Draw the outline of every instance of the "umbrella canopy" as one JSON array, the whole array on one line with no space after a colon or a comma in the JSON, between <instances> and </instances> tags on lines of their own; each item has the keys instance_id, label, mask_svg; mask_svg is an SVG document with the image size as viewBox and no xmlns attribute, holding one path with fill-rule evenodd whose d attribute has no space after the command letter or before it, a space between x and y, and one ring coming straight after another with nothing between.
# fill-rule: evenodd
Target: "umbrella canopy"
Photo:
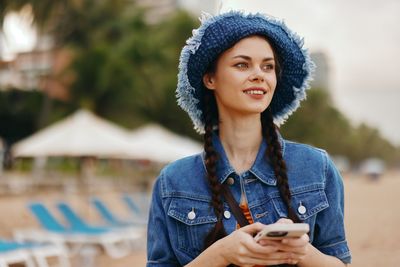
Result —
<instances>
[{"instance_id":1,"label":"umbrella canopy","mask_svg":"<svg viewBox=\"0 0 400 267\"><path fill-rule=\"evenodd\" d=\"M109 158L130 158L130 143L127 130L117 125L100 118L85 110L80 110L72 115L46 128L19 142L13 146L13 155L16 157L36 157L59 156L67 156L74 157L89 156Z\"/></svg>"},{"instance_id":2,"label":"umbrella canopy","mask_svg":"<svg viewBox=\"0 0 400 267\"><path fill-rule=\"evenodd\" d=\"M131 151L133 151L143 159L147 159L160 162L170 162L186 156L192 155L201 152L203 148L201 144L190 139L176 134L158 125L153 124L149 124L131 132L130 136L131 140Z\"/></svg>"}]
</instances>

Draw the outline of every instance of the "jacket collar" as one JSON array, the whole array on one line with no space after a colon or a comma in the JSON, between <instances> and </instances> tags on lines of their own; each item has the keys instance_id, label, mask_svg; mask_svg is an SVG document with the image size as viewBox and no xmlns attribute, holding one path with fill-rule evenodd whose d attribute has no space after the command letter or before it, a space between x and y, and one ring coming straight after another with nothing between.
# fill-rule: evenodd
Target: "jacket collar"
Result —
<instances>
[{"instance_id":1,"label":"jacket collar","mask_svg":"<svg viewBox=\"0 0 400 267\"><path fill-rule=\"evenodd\" d=\"M265 139L263 139L261 144L255 161L253 165L249 170L254 176L264 183L270 185L276 185L276 178L272 167L265 155L267 144ZM219 182L222 184L231 174L235 173L234 168L230 164L224 149L217 132L214 132L212 138L214 148L218 154L218 160L216 168L216 171ZM278 131L278 139L281 145L283 156L285 149L285 143Z\"/></svg>"}]
</instances>

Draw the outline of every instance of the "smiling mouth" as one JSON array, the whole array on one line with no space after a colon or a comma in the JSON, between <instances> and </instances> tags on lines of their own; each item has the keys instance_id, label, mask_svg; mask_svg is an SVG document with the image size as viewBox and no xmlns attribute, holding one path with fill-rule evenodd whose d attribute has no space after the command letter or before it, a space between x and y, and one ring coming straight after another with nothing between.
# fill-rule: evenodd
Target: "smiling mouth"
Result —
<instances>
[{"instance_id":1,"label":"smiling mouth","mask_svg":"<svg viewBox=\"0 0 400 267\"><path fill-rule=\"evenodd\" d=\"M262 95L266 94L266 91L259 89L253 89L249 90L244 90L243 93L251 95Z\"/></svg>"}]
</instances>

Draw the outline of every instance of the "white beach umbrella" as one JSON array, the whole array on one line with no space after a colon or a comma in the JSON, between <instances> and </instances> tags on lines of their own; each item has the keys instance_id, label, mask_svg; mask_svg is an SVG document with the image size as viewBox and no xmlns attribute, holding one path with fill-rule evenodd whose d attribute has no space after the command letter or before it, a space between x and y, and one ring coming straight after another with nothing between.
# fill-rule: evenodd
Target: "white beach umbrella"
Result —
<instances>
[{"instance_id":1,"label":"white beach umbrella","mask_svg":"<svg viewBox=\"0 0 400 267\"><path fill-rule=\"evenodd\" d=\"M117 125L100 118L85 110L80 110L72 115L60 121L55 123L25 139L19 142L13 146L13 155L16 157L37 157L60 156L68 156L73 157L90 156L108 158L130 158L130 144L127 130Z\"/></svg>"},{"instance_id":2,"label":"white beach umbrella","mask_svg":"<svg viewBox=\"0 0 400 267\"><path fill-rule=\"evenodd\" d=\"M131 132L130 136L131 140L131 151L138 155L143 159L161 162L169 162L191 155L201 152L203 148L201 144L189 138L178 135L156 124L149 124Z\"/></svg>"}]
</instances>

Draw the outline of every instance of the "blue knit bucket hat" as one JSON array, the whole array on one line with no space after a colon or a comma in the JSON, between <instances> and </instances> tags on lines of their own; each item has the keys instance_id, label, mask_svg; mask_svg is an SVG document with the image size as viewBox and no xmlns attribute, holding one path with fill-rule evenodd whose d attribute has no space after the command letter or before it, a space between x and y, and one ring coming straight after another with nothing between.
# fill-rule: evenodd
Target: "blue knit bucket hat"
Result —
<instances>
[{"instance_id":1,"label":"blue knit bucket hat","mask_svg":"<svg viewBox=\"0 0 400 267\"><path fill-rule=\"evenodd\" d=\"M215 61L220 54L242 39L252 35L261 35L266 36L280 59L281 74L270 105L274 119L275 124L280 125L299 107L301 101L307 97L305 92L309 87L309 83L315 65L311 60L307 50L303 48L303 39L289 29L283 22L260 13L252 14L246 14L240 11L232 11L215 16L203 13L200 28L193 30L193 36L188 39L181 52L178 77L178 85L176 91L179 106L188 113L193 122L195 130L204 134L203 103L203 96L205 88L202 78L210 64Z\"/></svg>"}]
</instances>

